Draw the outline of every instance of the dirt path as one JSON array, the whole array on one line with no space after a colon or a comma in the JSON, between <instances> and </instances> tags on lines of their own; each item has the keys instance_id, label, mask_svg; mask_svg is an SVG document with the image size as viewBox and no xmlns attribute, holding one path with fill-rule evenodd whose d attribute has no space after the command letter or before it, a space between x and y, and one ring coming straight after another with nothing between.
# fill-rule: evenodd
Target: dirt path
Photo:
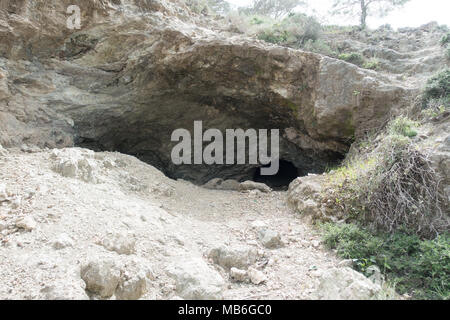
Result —
<instances>
[{"instance_id":1,"label":"dirt path","mask_svg":"<svg viewBox=\"0 0 450 320\"><path fill-rule=\"evenodd\" d=\"M181 265L192 258L202 259L210 270L221 275L225 284L222 296L228 299L310 299L317 286L321 271L335 267L338 261L333 254L323 249L313 230L299 219L287 206L284 192L263 193L254 191L248 193L208 190L195 186L188 182L170 180L155 169L131 157L119 154L94 154L85 150L71 149L57 153L49 151L33 153L11 152L8 156L0 158L0 181L7 189L6 201L0 202L1 243L0 250L0 299L86 298L85 283L79 275L84 263L93 259L111 259L120 264L130 265L130 261L149 270L147 289L141 298L148 299L165 299L178 298L177 282L166 272L169 265ZM254 266L268 278L261 285L231 282L229 271L213 263L208 254L213 248L222 247L230 248L243 247L257 251L258 259ZM283 248L266 249L258 237L258 230L263 226L280 234ZM67 159L78 164L76 172L71 172ZM115 234L126 234L122 239L114 240Z\"/></svg>"}]
</instances>

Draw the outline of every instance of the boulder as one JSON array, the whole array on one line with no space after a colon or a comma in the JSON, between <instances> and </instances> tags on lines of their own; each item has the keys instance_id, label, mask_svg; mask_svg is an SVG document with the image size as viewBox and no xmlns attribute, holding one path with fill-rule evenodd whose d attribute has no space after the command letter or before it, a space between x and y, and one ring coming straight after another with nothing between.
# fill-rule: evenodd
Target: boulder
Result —
<instances>
[{"instance_id":1,"label":"boulder","mask_svg":"<svg viewBox=\"0 0 450 320\"><path fill-rule=\"evenodd\" d=\"M86 285L86 290L103 298L109 298L114 295L115 291L118 286L120 282L120 278L121 274L120 268L114 260L110 259L94 259L82 265L81 270L81 278L85 281Z\"/></svg>"},{"instance_id":2,"label":"boulder","mask_svg":"<svg viewBox=\"0 0 450 320\"><path fill-rule=\"evenodd\" d=\"M263 246L269 249L276 249L280 248L284 246L284 244L281 239L281 235L277 232L271 229L265 228L261 228L258 233L258 236L260 241Z\"/></svg>"},{"instance_id":3,"label":"boulder","mask_svg":"<svg viewBox=\"0 0 450 320\"><path fill-rule=\"evenodd\" d=\"M209 267L201 258L180 257L177 261L168 267L167 270L168 275L176 280L176 291L180 297L189 300L221 300L223 297L223 293L225 282L218 272Z\"/></svg>"},{"instance_id":4,"label":"boulder","mask_svg":"<svg viewBox=\"0 0 450 320\"><path fill-rule=\"evenodd\" d=\"M52 154L52 158L56 159L57 163L53 167L54 171L60 174L64 177L73 178L77 178L86 182L93 183L99 183L98 174L99 169L96 161L94 158L94 153L85 150L74 148L73 149L55 150Z\"/></svg>"},{"instance_id":5,"label":"boulder","mask_svg":"<svg viewBox=\"0 0 450 320\"><path fill-rule=\"evenodd\" d=\"M319 286L315 294L317 299L326 300L365 300L376 299L378 295L381 291L381 287L377 284L374 283L363 275L348 267L336 268L325 271L321 276Z\"/></svg>"},{"instance_id":6,"label":"boulder","mask_svg":"<svg viewBox=\"0 0 450 320\"><path fill-rule=\"evenodd\" d=\"M212 249L209 254L209 258L213 260L214 263L222 267L227 270L230 270L231 268L246 269L250 266L256 263L258 257L258 253L256 249L250 247L242 246L236 246L230 247L223 246L216 248Z\"/></svg>"}]
</instances>

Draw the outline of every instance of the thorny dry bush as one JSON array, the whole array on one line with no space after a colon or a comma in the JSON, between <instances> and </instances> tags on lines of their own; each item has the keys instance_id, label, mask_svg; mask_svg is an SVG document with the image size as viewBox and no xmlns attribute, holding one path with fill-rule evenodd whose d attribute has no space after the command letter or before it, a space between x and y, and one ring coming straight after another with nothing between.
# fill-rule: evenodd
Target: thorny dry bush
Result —
<instances>
[{"instance_id":1,"label":"thorny dry bush","mask_svg":"<svg viewBox=\"0 0 450 320\"><path fill-rule=\"evenodd\" d=\"M443 211L438 176L434 170L426 150L419 150L414 140L414 123L405 118L400 118L393 121L385 134L374 141L369 141L362 145L361 150L348 159L346 165L331 175L331 181L337 193L335 201L341 209L348 214L348 220L357 220L363 222L378 230L391 232L400 229L410 230L424 238L433 238L440 233L449 231L449 216Z\"/></svg>"}]
</instances>

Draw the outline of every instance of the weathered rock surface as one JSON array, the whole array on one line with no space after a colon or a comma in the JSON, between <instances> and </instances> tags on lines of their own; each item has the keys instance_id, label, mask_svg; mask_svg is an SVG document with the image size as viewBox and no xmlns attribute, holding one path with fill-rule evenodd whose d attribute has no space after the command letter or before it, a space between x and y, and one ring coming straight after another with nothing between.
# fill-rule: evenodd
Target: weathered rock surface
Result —
<instances>
[{"instance_id":1,"label":"weathered rock surface","mask_svg":"<svg viewBox=\"0 0 450 320\"><path fill-rule=\"evenodd\" d=\"M126 233L122 232L123 233L110 233L105 236L99 243L108 250L117 252L118 254L129 255L135 253L136 239L134 234L130 233Z\"/></svg>"},{"instance_id":2,"label":"weathered rock surface","mask_svg":"<svg viewBox=\"0 0 450 320\"><path fill-rule=\"evenodd\" d=\"M258 285L262 284L267 281L267 277L263 272L252 267L248 269L248 275L250 280L254 285Z\"/></svg>"},{"instance_id":3,"label":"weathered rock surface","mask_svg":"<svg viewBox=\"0 0 450 320\"><path fill-rule=\"evenodd\" d=\"M81 277L85 282L87 291L100 296L103 298L108 298L114 295L115 291L119 284L120 280L120 269L113 259L103 260L99 259L90 261L86 264L81 267Z\"/></svg>"},{"instance_id":4,"label":"weathered rock surface","mask_svg":"<svg viewBox=\"0 0 450 320\"><path fill-rule=\"evenodd\" d=\"M346 266L345 268L337 268L325 271L321 277L319 287L316 293L318 299L329 300L363 300L376 299L377 295L381 292L381 287L377 284L374 283L363 275Z\"/></svg>"},{"instance_id":5,"label":"weathered rock surface","mask_svg":"<svg viewBox=\"0 0 450 320\"><path fill-rule=\"evenodd\" d=\"M222 298L223 291L225 283L221 275L211 268L200 258L195 258L183 257L185 258L180 258L178 262L168 267L167 271L170 276L176 280L176 290L180 297L189 300L208 300L212 299L217 300Z\"/></svg>"},{"instance_id":6,"label":"weathered rock surface","mask_svg":"<svg viewBox=\"0 0 450 320\"><path fill-rule=\"evenodd\" d=\"M17 220L16 225L16 227L25 231L30 232L36 229L37 225L36 221L31 216L27 216Z\"/></svg>"},{"instance_id":7,"label":"weathered rock surface","mask_svg":"<svg viewBox=\"0 0 450 320\"><path fill-rule=\"evenodd\" d=\"M141 262L134 260L130 260L122 267L121 272L121 277L120 282L116 290L115 295L117 299L122 300L138 300L147 292L148 288L147 281L153 278L153 273L150 267L146 265Z\"/></svg>"},{"instance_id":8,"label":"weathered rock surface","mask_svg":"<svg viewBox=\"0 0 450 320\"><path fill-rule=\"evenodd\" d=\"M281 239L281 235L277 232L271 229L267 228L260 228L258 232L258 236L260 241L263 246L269 249L276 249L280 248L284 246L284 244Z\"/></svg>"},{"instance_id":9,"label":"weathered rock surface","mask_svg":"<svg viewBox=\"0 0 450 320\"><path fill-rule=\"evenodd\" d=\"M230 277L232 281L237 282L247 282L249 279L248 272L244 270L242 270L235 268L231 268L230 273Z\"/></svg>"},{"instance_id":10,"label":"weathered rock surface","mask_svg":"<svg viewBox=\"0 0 450 320\"><path fill-rule=\"evenodd\" d=\"M67 234L61 234L53 241L52 245L54 249L59 250L69 247L72 247L74 244L74 242L72 238Z\"/></svg>"},{"instance_id":11,"label":"weathered rock surface","mask_svg":"<svg viewBox=\"0 0 450 320\"><path fill-rule=\"evenodd\" d=\"M204 183L218 176L238 180L251 179L255 171L255 165L233 166L174 166L170 158L172 148L171 133L178 128L192 129L195 120L203 120L203 129L254 128L281 129L281 158L294 164L301 173L318 172L340 160L347 151L352 138L384 122L392 110L397 110L409 102L409 89L394 80L340 61L314 54L270 45L241 36L225 34L203 27L199 17L177 2L167 1L146 2L130 0L122 1L80 1L82 30L71 30L66 27L68 1L39 1L2 4L1 21L0 70L0 143L8 147L26 144L49 148L71 146L75 143L94 148L119 151L135 155L161 169L170 176ZM77 165L69 161L60 164L60 171L72 176ZM30 14L36 11L49 13L41 16ZM91 162L87 159L84 168L89 168Z\"/></svg>"},{"instance_id":12,"label":"weathered rock surface","mask_svg":"<svg viewBox=\"0 0 450 320\"><path fill-rule=\"evenodd\" d=\"M238 181L234 180L225 180L218 178L216 178L211 180L207 183L202 186L205 188L215 190L234 191L238 191L240 187L240 183Z\"/></svg>"},{"instance_id":13,"label":"weathered rock surface","mask_svg":"<svg viewBox=\"0 0 450 320\"><path fill-rule=\"evenodd\" d=\"M246 269L252 265L257 261L258 257L258 253L256 249L249 247L242 246L236 247L224 247L215 248L211 250L209 254L209 258L213 260L214 263L228 270L232 268L242 269Z\"/></svg>"},{"instance_id":14,"label":"weathered rock surface","mask_svg":"<svg viewBox=\"0 0 450 320\"><path fill-rule=\"evenodd\" d=\"M266 185L262 183L258 183L253 181L246 181L239 184L239 190L244 191L248 191L257 190L264 193L268 193L272 191L271 188Z\"/></svg>"}]
</instances>

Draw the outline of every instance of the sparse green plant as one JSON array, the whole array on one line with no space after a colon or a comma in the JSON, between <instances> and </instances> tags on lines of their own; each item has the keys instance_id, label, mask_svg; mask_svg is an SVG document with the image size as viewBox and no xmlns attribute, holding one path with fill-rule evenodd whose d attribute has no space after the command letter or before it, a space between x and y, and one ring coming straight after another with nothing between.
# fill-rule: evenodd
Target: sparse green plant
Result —
<instances>
[{"instance_id":1,"label":"sparse green plant","mask_svg":"<svg viewBox=\"0 0 450 320\"><path fill-rule=\"evenodd\" d=\"M394 120L390 123L389 129L390 133L395 135L396 134L411 138L415 137L418 133L416 128L420 125L415 121L411 120L408 118L404 116L400 116Z\"/></svg>"},{"instance_id":2,"label":"sparse green plant","mask_svg":"<svg viewBox=\"0 0 450 320\"><path fill-rule=\"evenodd\" d=\"M431 240L424 240L405 230L400 230L393 233L376 233L356 224L338 224L328 223L322 226L323 242L328 248L337 250L337 254L345 259L353 259L353 268L365 274L370 266L377 265L395 286L401 294L410 293L416 298L441 299L450 299L450 233L445 233Z\"/></svg>"},{"instance_id":3,"label":"sparse green plant","mask_svg":"<svg viewBox=\"0 0 450 320\"><path fill-rule=\"evenodd\" d=\"M303 50L321 54L324 55L332 57L337 57L337 53L327 44L324 41L320 39L315 40L309 39L304 45L302 48Z\"/></svg>"},{"instance_id":4,"label":"sparse green plant","mask_svg":"<svg viewBox=\"0 0 450 320\"><path fill-rule=\"evenodd\" d=\"M446 108L450 108L450 69L446 69L441 72L428 80L424 91L423 102L423 107L426 108L429 104L431 102L436 100L440 100Z\"/></svg>"},{"instance_id":5,"label":"sparse green plant","mask_svg":"<svg viewBox=\"0 0 450 320\"><path fill-rule=\"evenodd\" d=\"M450 44L450 32L448 32L441 38L440 42L442 46L448 46L446 45Z\"/></svg>"},{"instance_id":6,"label":"sparse green plant","mask_svg":"<svg viewBox=\"0 0 450 320\"><path fill-rule=\"evenodd\" d=\"M364 64L364 58L360 53L354 52L350 52L352 53L343 53L338 56L338 59L351 63L356 65L361 66Z\"/></svg>"},{"instance_id":7,"label":"sparse green plant","mask_svg":"<svg viewBox=\"0 0 450 320\"><path fill-rule=\"evenodd\" d=\"M321 30L321 26L315 18L302 14L290 14L280 22L275 22L260 30L258 34L258 38L267 42L281 45L296 48L302 48L309 41L315 41L319 38Z\"/></svg>"},{"instance_id":8,"label":"sparse green plant","mask_svg":"<svg viewBox=\"0 0 450 320\"><path fill-rule=\"evenodd\" d=\"M379 67L379 60L375 58L370 59L372 60L367 61L363 64L363 68L373 70L377 70Z\"/></svg>"}]
</instances>

